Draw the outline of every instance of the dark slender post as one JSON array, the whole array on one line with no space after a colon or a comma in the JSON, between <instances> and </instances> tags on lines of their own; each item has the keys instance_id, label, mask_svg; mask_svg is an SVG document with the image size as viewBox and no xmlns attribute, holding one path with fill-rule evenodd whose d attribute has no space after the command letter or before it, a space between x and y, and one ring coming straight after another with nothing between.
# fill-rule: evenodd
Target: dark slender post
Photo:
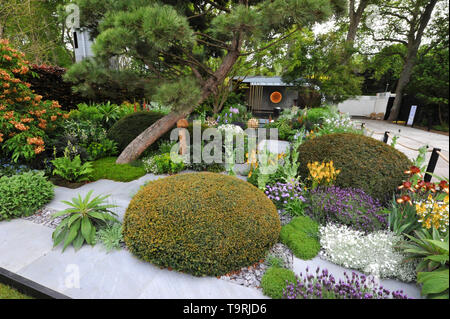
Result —
<instances>
[{"instance_id":1,"label":"dark slender post","mask_svg":"<svg viewBox=\"0 0 450 319\"><path fill-rule=\"evenodd\" d=\"M442 150L438 148L434 148L428 165L424 179L425 182L430 182L433 176L427 173L434 173L434 171L436 167L437 162L439 158L439 154L436 152L440 152Z\"/></svg>"},{"instance_id":2,"label":"dark slender post","mask_svg":"<svg viewBox=\"0 0 450 319\"><path fill-rule=\"evenodd\" d=\"M386 131L384 135L383 142L387 144L388 143L389 135L387 135L391 132L387 131Z\"/></svg>"}]
</instances>

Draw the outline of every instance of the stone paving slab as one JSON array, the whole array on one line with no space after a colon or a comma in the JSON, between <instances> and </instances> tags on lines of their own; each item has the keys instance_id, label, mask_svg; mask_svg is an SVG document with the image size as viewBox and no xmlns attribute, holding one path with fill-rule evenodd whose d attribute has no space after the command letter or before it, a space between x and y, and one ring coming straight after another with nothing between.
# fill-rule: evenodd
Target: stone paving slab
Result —
<instances>
[{"instance_id":1,"label":"stone paving slab","mask_svg":"<svg viewBox=\"0 0 450 319\"><path fill-rule=\"evenodd\" d=\"M52 229L23 220L19 219L16 220L0 222L0 267L4 268L10 271L15 272L30 264L43 255L44 255L51 251L53 245L51 237Z\"/></svg>"},{"instance_id":2,"label":"stone paving slab","mask_svg":"<svg viewBox=\"0 0 450 319\"><path fill-rule=\"evenodd\" d=\"M107 253L100 244L93 247L84 245L77 253L71 246L63 254L61 246L52 249L51 229L22 219L18 219L11 222L0 222L0 266L47 287L73 298L93 299L112 298L152 298L199 299L213 298L222 299L254 299L265 298L260 290L245 287L211 277L198 278L190 275L159 268L149 263L141 261L125 250L115 251Z\"/></svg>"}]
</instances>

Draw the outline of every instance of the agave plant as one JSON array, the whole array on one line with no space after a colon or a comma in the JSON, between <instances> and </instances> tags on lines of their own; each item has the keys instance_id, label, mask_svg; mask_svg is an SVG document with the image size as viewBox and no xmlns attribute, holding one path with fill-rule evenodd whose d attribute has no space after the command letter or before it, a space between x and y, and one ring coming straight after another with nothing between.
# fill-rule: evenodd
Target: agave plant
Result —
<instances>
[{"instance_id":1,"label":"agave plant","mask_svg":"<svg viewBox=\"0 0 450 319\"><path fill-rule=\"evenodd\" d=\"M425 229L415 230L414 233L415 236L406 235L406 237L411 240L400 246L407 255L406 261L418 260L419 262L416 268L417 272L427 271L430 272L446 265L448 268L449 240L449 233L444 237L434 228L430 231Z\"/></svg>"},{"instance_id":2,"label":"agave plant","mask_svg":"<svg viewBox=\"0 0 450 319\"><path fill-rule=\"evenodd\" d=\"M63 252L72 242L76 251L86 242L90 245L95 245L96 233L98 228L105 225L109 222L119 222L114 216L118 215L108 209L118 206L106 203L106 199L110 196L97 196L91 200L92 189L83 200L78 193L78 197L74 197L71 202L61 201L71 207L65 210L54 214L53 218L65 216L52 235L54 248L64 241Z\"/></svg>"}]
</instances>

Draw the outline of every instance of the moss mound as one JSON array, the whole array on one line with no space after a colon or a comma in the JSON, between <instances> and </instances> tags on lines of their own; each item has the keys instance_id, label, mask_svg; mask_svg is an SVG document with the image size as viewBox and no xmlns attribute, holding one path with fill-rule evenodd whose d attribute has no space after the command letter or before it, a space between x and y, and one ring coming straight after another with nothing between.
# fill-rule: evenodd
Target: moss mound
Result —
<instances>
[{"instance_id":1,"label":"moss mound","mask_svg":"<svg viewBox=\"0 0 450 319\"><path fill-rule=\"evenodd\" d=\"M292 270L288 269L275 267L271 267L266 271L261 280L261 286L263 290L263 294L273 299L281 299L283 296L283 290L287 288L288 282L294 284L296 283L296 278L295 274Z\"/></svg>"},{"instance_id":2,"label":"moss mound","mask_svg":"<svg viewBox=\"0 0 450 319\"><path fill-rule=\"evenodd\" d=\"M299 173L304 179L309 175L307 164L311 162L326 162L333 161L336 168L341 170L334 185L349 188L358 188L363 190L368 194L382 201L388 200L392 198L392 194L401 183L404 178L404 172L411 164L407 157L401 152L382 142L359 134L344 133L326 135L307 141L299 147L299 160L300 162Z\"/></svg>"},{"instance_id":3,"label":"moss mound","mask_svg":"<svg viewBox=\"0 0 450 319\"><path fill-rule=\"evenodd\" d=\"M141 259L165 267L199 276L205 275L219 276L253 264L264 258L267 252L278 240L281 226L275 206L262 192L250 184L237 178L219 174L205 172L201 173L176 175L151 182L140 190L131 201L125 215L123 229L124 240L131 252Z\"/></svg>"},{"instance_id":4,"label":"moss mound","mask_svg":"<svg viewBox=\"0 0 450 319\"><path fill-rule=\"evenodd\" d=\"M121 152L138 136L145 130L153 124L160 119L166 115L163 113L152 111L142 111L130 114L124 117L114 124L109 130L107 135L109 139L113 140L117 143L119 152ZM160 139L170 139L170 129L169 132L163 135ZM152 143L154 144L150 147L157 148L157 143Z\"/></svg>"},{"instance_id":5,"label":"moss mound","mask_svg":"<svg viewBox=\"0 0 450 319\"><path fill-rule=\"evenodd\" d=\"M289 224L283 226L280 234L281 242L290 248L295 256L304 260L308 260L316 257L320 250L319 235L319 224L308 217L304 216L294 218Z\"/></svg>"}]
</instances>

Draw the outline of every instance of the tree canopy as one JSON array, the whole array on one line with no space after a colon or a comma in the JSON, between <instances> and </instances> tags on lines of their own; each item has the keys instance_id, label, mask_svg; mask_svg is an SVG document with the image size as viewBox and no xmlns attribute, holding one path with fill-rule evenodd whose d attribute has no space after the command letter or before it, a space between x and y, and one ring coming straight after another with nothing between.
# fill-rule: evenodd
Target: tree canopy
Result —
<instances>
[{"instance_id":1,"label":"tree canopy","mask_svg":"<svg viewBox=\"0 0 450 319\"><path fill-rule=\"evenodd\" d=\"M108 78L120 79L124 75L129 83L139 83L151 99L172 107L173 112L153 125L126 148L119 158L118 163L128 162L134 159L178 120L188 114L217 90L239 58L243 56L250 56L279 44L302 28L311 26L317 22L324 22L332 16L345 12L345 0L264 0L258 1L244 0L222 1L160 1L142 0L120 1L106 0L79 0L82 23L97 35L93 50L96 56L93 60L80 63L70 71L68 77L86 91L98 80ZM206 63L211 55L222 58L221 63L213 68Z\"/></svg>"}]
</instances>

